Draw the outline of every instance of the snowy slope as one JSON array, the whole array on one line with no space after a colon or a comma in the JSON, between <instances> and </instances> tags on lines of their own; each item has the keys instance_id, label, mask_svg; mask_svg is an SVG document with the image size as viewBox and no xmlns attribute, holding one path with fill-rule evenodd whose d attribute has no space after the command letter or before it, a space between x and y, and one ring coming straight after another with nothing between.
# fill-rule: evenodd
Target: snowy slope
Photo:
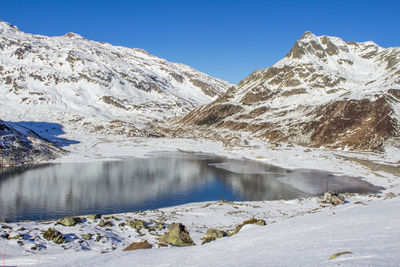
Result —
<instances>
[{"instance_id":1,"label":"snowy slope","mask_svg":"<svg viewBox=\"0 0 400 267\"><path fill-rule=\"evenodd\" d=\"M400 240L399 211L399 194L393 196L381 200L372 196L354 196L346 205L321 207L317 198L309 199L267 202L197 203L140 213L118 214L110 219L114 225L105 229L96 225L99 221L88 219L81 224L71 227L63 227L54 221L42 222L26 222L3 224L2 234L17 238L1 239L0 248L6 252L5 265L17 266L140 266L335 266L339 265L352 266L397 266L400 259L398 251ZM197 245L188 247L160 247L155 234L143 229L140 234L130 227L117 225L122 221L136 219L151 221L160 217L167 218L168 224L175 220L183 221L188 228ZM245 225L236 236L225 237L201 246L201 238L209 226L219 229L231 229L252 215L266 219L267 226ZM50 227L54 228L68 236L68 243L59 245L44 239L41 235ZM133 251L121 251L132 242L138 242L144 239L153 244L153 248ZM93 236L90 240L83 240L82 235L92 232ZM331 259L332 255L345 251L349 252ZM94 241L97 235L101 237L99 242ZM161 234L166 230L157 230Z\"/></svg>"},{"instance_id":2,"label":"snowy slope","mask_svg":"<svg viewBox=\"0 0 400 267\"><path fill-rule=\"evenodd\" d=\"M344 147L366 149L380 149L387 140L397 137L399 132L400 100L400 48L383 48L372 42L357 43L344 41L336 37L320 36L320 38L307 31L295 44L289 53L281 60L271 67L256 71L214 102L192 112L179 121L184 125L197 126L201 129L208 128L209 136L213 129L224 129L228 132L249 132L251 135L267 139L274 142L286 142L306 145L332 147Z\"/></svg>"},{"instance_id":3,"label":"snowy slope","mask_svg":"<svg viewBox=\"0 0 400 267\"><path fill-rule=\"evenodd\" d=\"M0 120L0 167L11 165L18 165L31 163L35 163L41 160L46 160L53 159L58 155L62 154L63 150L57 147L49 140L44 139L35 132L17 124Z\"/></svg>"},{"instance_id":4,"label":"snowy slope","mask_svg":"<svg viewBox=\"0 0 400 267\"><path fill-rule=\"evenodd\" d=\"M4 120L19 121L33 121L56 122L78 128L82 127L90 131L136 136L146 134L145 130L149 122L156 119L160 120L185 113L201 104L207 104L225 91L232 84L211 77L183 64L172 63L152 55L141 49L132 49L88 40L74 33L69 33L63 36L51 37L28 34L5 22L0 21L0 102L1 106L0 115Z\"/></svg>"}]
</instances>

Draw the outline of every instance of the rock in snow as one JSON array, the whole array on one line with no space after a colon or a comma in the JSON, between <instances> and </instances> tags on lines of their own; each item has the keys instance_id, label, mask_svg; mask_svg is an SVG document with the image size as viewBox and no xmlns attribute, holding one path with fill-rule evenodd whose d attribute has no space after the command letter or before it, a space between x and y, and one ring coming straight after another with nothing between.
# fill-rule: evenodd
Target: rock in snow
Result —
<instances>
[{"instance_id":1,"label":"rock in snow","mask_svg":"<svg viewBox=\"0 0 400 267\"><path fill-rule=\"evenodd\" d=\"M195 245L188 232L186 228L183 224L179 223L174 223L168 226L169 232L165 233L164 235L160 237L159 241L165 243L169 243L169 244L181 247Z\"/></svg>"}]
</instances>

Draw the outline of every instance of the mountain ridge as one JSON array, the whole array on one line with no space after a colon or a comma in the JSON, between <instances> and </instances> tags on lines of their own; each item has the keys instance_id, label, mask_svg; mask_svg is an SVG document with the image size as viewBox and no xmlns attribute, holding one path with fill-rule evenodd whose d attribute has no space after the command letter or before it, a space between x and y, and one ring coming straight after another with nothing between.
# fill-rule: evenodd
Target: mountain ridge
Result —
<instances>
[{"instance_id":1,"label":"mountain ridge","mask_svg":"<svg viewBox=\"0 0 400 267\"><path fill-rule=\"evenodd\" d=\"M400 48L383 48L372 42L346 42L337 37L319 36L306 32L293 46L286 56L271 67L255 71L212 103L196 109L187 115L173 121L175 130L184 132L188 128L197 131L195 135L208 136L216 136L220 139L230 135L244 136L248 135L274 142L284 142L308 146L370 150L381 150L386 141L398 137L399 129L400 99Z\"/></svg>"},{"instance_id":2,"label":"mountain ridge","mask_svg":"<svg viewBox=\"0 0 400 267\"><path fill-rule=\"evenodd\" d=\"M8 132L0 135L1 144L0 151L4 164L17 165L54 158L67 151L58 147L77 143L81 140L69 141L62 137L54 136L72 135L78 139L86 135L119 135L130 137L162 136L164 134L155 130L152 123L183 114L203 104L209 103L228 89L232 84L210 76L181 63L174 63L155 56L140 48L130 48L89 40L76 33L69 32L61 36L48 36L26 33L6 22L0 21L0 108L1 127ZM36 133L24 131L25 128L33 129ZM52 137L47 140L44 136Z\"/></svg>"},{"instance_id":3,"label":"mountain ridge","mask_svg":"<svg viewBox=\"0 0 400 267\"><path fill-rule=\"evenodd\" d=\"M50 37L25 33L6 22L0 22L0 84L3 91L0 102L6 106L0 116L9 120L33 120L44 117L48 120L65 124L77 124L91 132L118 134L133 136L145 136L150 129L148 124L154 120L160 120L182 114L202 104L209 103L233 84L209 76L181 63L173 63L150 54L143 49L129 48L88 40L76 33L67 33L62 36Z\"/></svg>"}]
</instances>

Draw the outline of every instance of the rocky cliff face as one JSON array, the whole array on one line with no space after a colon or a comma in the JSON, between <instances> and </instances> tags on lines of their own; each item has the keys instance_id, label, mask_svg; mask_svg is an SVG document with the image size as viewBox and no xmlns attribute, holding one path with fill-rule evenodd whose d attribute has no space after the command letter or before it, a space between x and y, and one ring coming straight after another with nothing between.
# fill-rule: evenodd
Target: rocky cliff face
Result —
<instances>
[{"instance_id":1,"label":"rocky cliff face","mask_svg":"<svg viewBox=\"0 0 400 267\"><path fill-rule=\"evenodd\" d=\"M150 121L163 119L183 114L202 104L209 103L223 93L232 84L209 76L183 64L172 63L152 55L141 49L132 49L88 40L75 33L68 33L63 36L51 37L28 34L5 22L0 22L0 102L1 106L0 115L4 120L35 120L56 122L77 128L81 126L87 130L103 133L133 135L145 135Z\"/></svg>"},{"instance_id":2,"label":"rocky cliff face","mask_svg":"<svg viewBox=\"0 0 400 267\"><path fill-rule=\"evenodd\" d=\"M286 142L309 146L371 150L381 150L385 143L398 141L399 134L400 104L400 48L383 48L372 42L357 43L344 41L338 37L319 36L307 32L296 42L290 52L281 60L271 67L255 71L212 103L196 109L185 116L175 120L175 129L178 133L184 129L192 129L193 134L223 138L229 133L246 134L274 142Z\"/></svg>"}]
</instances>

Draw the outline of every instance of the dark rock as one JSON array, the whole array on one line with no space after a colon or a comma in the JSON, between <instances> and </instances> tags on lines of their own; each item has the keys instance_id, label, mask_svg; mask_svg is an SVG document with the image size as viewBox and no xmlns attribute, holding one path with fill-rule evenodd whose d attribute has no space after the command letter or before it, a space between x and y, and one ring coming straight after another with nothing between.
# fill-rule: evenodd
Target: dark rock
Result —
<instances>
[{"instance_id":1,"label":"dark rock","mask_svg":"<svg viewBox=\"0 0 400 267\"><path fill-rule=\"evenodd\" d=\"M113 226L113 223L110 221L101 220L98 225L98 226L102 227L111 226L109 227Z\"/></svg>"},{"instance_id":2,"label":"dark rock","mask_svg":"<svg viewBox=\"0 0 400 267\"><path fill-rule=\"evenodd\" d=\"M98 233L97 234L95 241L98 242L101 240L102 236Z\"/></svg>"},{"instance_id":3,"label":"dark rock","mask_svg":"<svg viewBox=\"0 0 400 267\"><path fill-rule=\"evenodd\" d=\"M129 245L129 246L122 250L124 251L128 251L142 249L147 249L152 248L152 244L151 244L146 240L144 240L140 242L134 242Z\"/></svg>"},{"instance_id":4,"label":"dark rock","mask_svg":"<svg viewBox=\"0 0 400 267\"><path fill-rule=\"evenodd\" d=\"M65 243L66 241L65 236L60 232L54 229L50 228L48 230L43 233L43 237L48 240L51 241L52 241L57 244Z\"/></svg>"},{"instance_id":5,"label":"dark rock","mask_svg":"<svg viewBox=\"0 0 400 267\"><path fill-rule=\"evenodd\" d=\"M93 235L89 233L87 234L82 235L82 238L86 240L90 240L92 236Z\"/></svg>"}]
</instances>

